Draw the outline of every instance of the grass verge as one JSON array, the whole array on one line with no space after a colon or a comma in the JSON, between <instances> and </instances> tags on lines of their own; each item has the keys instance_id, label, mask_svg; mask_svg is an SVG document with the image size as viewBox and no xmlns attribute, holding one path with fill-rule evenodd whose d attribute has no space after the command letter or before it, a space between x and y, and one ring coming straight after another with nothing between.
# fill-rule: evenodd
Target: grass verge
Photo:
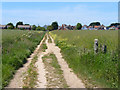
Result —
<instances>
[{"instance_id":1,"label":"grass verge","mask_svg":"<svg viewBox=\"0 0 120 90\"><path fill-rule=\"evenodd\" d=\"M45 36L45 39L44 39L40 49L41 49L41 51L45 52L45 51L47 48L46 42L45 42L47 38L47 33Z\"/></svg>"},{"instance_id":2,"label":"grass verge","mask_svg":"<svg viewBox=\"0 0 120 90\"><path fill-rule=\"evenodd\" d=\"M27 60L26 60L34 50L41 41L43 38L45 34L45 32L33 31L26 31L16 30L18 31L14 30L2 30L2 87L3 87L7 86L9 82L13 77L13 76L18 69L23 66L23 64L27 62Z\"/></svg>"},{"instance_id":3,"label":"grass verge","mask_svg":"<svg viewBox=\"0 0 120 90\"><path fill-rule=\"evenodd\" d=\"M47 49L47 47L45 43L46 39L47 39L45 34L45 37L39 49L34 57L31 62L29 66L28 65L28 69L25 77L23 81L24 83L23 89L24 88L35 88L35 87L37 84L37 75L38 75L37 71L37 67L35 65L36 61L37 63L38 58L38 54L39 54Z\"/></svg>"},{"instance_id":4,"label":"grass verge","mask_svg":"<svg viewBox=\"0 0 120 90\"><path fill-rule=\"evenodd\" d=\"M36 84L37 79L37 75L38 75L36 66L35 65L36 62L38 58L37 55L32 59L32 60L29 66L28 65L27 75L24 79L24 81L23 79L24 84L23 88L34 88L34 87L37 83Z\"/></svg>"},{"instance_id":5,"label":"grass verge","mask_svg":"<svg viewBox=\"0 0 120 90\"><path fill-rule=\"evenodd\" d=\"M86 85L87 88L97 87L102 88L118 88L118 39L115 38L118 38L118 31L101 31L103 30L95 31L81 31L83 30L77 31L77 30L75 31L56 31L50 32L50 33L54 39L57 46L59 46L61 49L62 55L69 65L69 67L73 69L73 70L77 75L77 76L81 78ZM99 41L99 52L98 54L94 54L94 39L98 39ZM106 53L102 53L100 50L100 46L104 44L107 45L107 51Z\"/></svg>"}]
</instances>

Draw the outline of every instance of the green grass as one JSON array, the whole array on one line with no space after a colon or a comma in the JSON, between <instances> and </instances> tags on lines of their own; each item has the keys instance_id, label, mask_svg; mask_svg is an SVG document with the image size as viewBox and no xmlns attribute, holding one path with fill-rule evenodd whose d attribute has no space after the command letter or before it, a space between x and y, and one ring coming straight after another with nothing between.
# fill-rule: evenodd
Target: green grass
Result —
<instances>
[{"instance_id":1,"label":"green grass","mask_svg":"<svg viewBox=\"0 0 120 90\"><path fill-rule=\"evenodd\" d=\"M42 50L44 53L47 48L46 44L44 42L42 45Z\"/></svg>"},{"instance_id":2,"label":"green grass","mask_svg":"<svg viewBox=\"0 0 120 90\"><path fill-rule=\"evenodd\" d=\"M56 73L62 74L62 71L60 65L58 63L57 59L55 55L51 53L52 54L45 55L43 58L44 63L47 59L52 59L50 64L52 64L50 65L56 69Z\"/></svg>"},{"instance_id":3,"label":"green grass","mask_svg":"<svg viewBox=\"0 0 120 90\"><path fill-rule=\"evenodd\" d=\"M23 88L35 88L35 85L37 85L37 75L38 75L36 66L35 65L36 62L38 58L36 54L35 56L32 60L29 66L28 65L28 69L26 73L28 75L24 77L26 78L22 81L24 82Z\"/></svg>"},{"instance_id":4,"label":"green grass","mask_svg":"<svg viewBox=\"0 0 120 90\"><path fill-rule=\"evenodd\" d=\"M85 30L87 31L82 30L80 31L56 31L50 32L55 41L56 45L60 47L62 52L63 56L69 65L69 67L73 69L73 70L78 76L78 77L82 78L87 87L93 87L98 86L96 87L113 88L117 88L118 86L118 31L101 31L103 30L96 31L92 30L92 31ZM94 39L98 39L99 41L99 52L98 54L94 54L94 50L93 45L94 47ZM101 45L106 44L107 46L107 53L105 54L100 51L100 43Z\"/></svg>"},{"instance_id":5,"label":"green grass","mask_svg":"<svg viewBox=\"0 0 120 90\"><path fill-rule=\"evenodd\" d=\"M63 73L59 64L58 63L56 56L54 54L50 54L51 59L52 57L52 63L51 61L52 68L53 66L56 70L56 73L60 74L64 74Z\"/></svg>"},{"instance_id":6,"label":"green grass","mask_svg":"<svg viewBox=\"0 0 120 90\"><path fill-rule=\"evenodd\" d=\"M45 42L47 38L47 35L45 35L45 39L44 39L42 44L40 48L41 52L42 50L44 53L47 48L46 42Z\"/></svg>"},{"instance_id":7,"label":"green grass","mask_svg":"<svg viewBox=\"0 0 120 90\"><path fill-rule=\"evenodd\" d=\"M49 34L48 35L48 43L52 43L52 41Z\"/></svg>"},{"instance_id":8,"label":"green grass","mask_svg":"<svg viewBox=\"0 0 120 90\"><path fill-rule=\"evenodd\" d=\"M5 87L9 82L16 70L23 66L23 64L27 62L27 60L26 60L34 50L36 47L40 42L44 36L45 34L45 32L29 31L13 30L2 30L2 87Z\"/></svg>"},{"instance_id":9,"label":"green grass","mask_svg":"<svg viewBox=\"0 0 120 90\"><path fill-rule=\"evenodd\" d=\"M0 30L0 89L2 89L2 30Z\"/></svg>"},{"instance_id":10,"label":"green grass","mask_svg":"<svg viewBox=\"0 0 120 90\"><path fill-rule=\"evenodd\" d=\"M46 39L46 34L45 37L43 41L41 46L36 53L29 66L28 67L27 73L26 71L27 77L26 75L24 81L23 79L24 83L23 88L35 88L35 85L37 85L37 77L38 73L37 72L37 68L35 64L37 62L38 58L38 54L45 51L47 48L47 47L45 43Z\"/></svg>"},{"instance_id":11,"label":"green grass","mask_svg":"<svg viewBox=\"0 0 120 90\"><path fill-rule=\"evenodd\" d=\"M55 86L53 87L58 86L60 88L68 88L68 86L65 80L63 75L63 71L62 71L60 66L55 55L56 54L50 53L48 54L43 57L42 57L46 70L49 74L46 75L48 86L47 84L48 87L46 88L52 88L49 86Z\"/></svg>"}]
</instances>

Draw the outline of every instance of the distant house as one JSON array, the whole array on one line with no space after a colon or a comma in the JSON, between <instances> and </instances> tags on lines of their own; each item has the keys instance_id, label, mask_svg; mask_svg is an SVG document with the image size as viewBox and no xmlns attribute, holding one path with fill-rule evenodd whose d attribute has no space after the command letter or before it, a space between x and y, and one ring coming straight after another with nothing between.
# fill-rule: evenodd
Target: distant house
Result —
<instances>
[{"instance_id":1,"label":"distant house","mask_svg":"<svg viewBox=\"0 0 120 90\"><path fill-rule=\"evenodd\" d=\"M58 29L59 30L73 30L77 27L73 26L64 24L61 25L63 26L59 26Z\"/></svg>"},{"instance_id":2,"label":"distant house","mask_svg":"<svg viewBox=\"0 0 120 90\"><path fill-rule=\"evenodd\" d=\"M73 29L71 25L69 25L66 27L70 30L74 30Z\"/></svg>"},{"instance_id":3,"label":"distant house","mask_svg":"<svg viewBox=\"0 0 120 90\"><path fill-rule=\"evenodd\" d=\"M100 30L101 26L94 26L94 30Z\"/></svg>"},{"instance_id":4,"label":"distant house","mask_svg":"<svg viewBox=\"0 0 120 90\"><path fill-rule=\"evenodd\" d=\"M100 30L106 30L104 28L106 27L103 25L101 25L100 28Z\"/></svg>"},{"instance_id":5,"label":"distant house","mask_svg":"<svg viewBox=\"0 0 120 90\"><path fill-rule=\"evenodd\" d=\"M120 30L120 25L119 25L115 27L115 30Z\"/></svg>"},{"instance_id":6,"label":"distant house","mask_svg":"<svg viewBox=\"0 0 120 90\"><path fill-rule=\"evenodd\" d=\"M118 28L119 31L120 29L120 25L116 28Z\"/></svg>"},{"instance_id":7,"label":"distant house","mask_svg":"<svg viewBox=\"0 0 120 90\"><path fill-rule=\"evenodd\" d=\"M43 26L46 30L49 25L45 25Z\"/></svg>"},{"instance_id":8,"label":"distant house","mask_svg":"<svg viewBox=\"0 0 120 90\"><path fill-rule=\"evenodd\" d=\"M84 27L83 25L81 29L84 30L88 30L88 26L86 25L84 25Z\"/></svg>"},{"instance_id":9,"label":"distant house","mask_svg":"<svg viewBox=\"0 0 120 90\"><path fill-rule=\"evenodd\" d=\"M109 27L106 27L105 25L104 30L109 30Z\"/></svg>"},{"instance_id":10,"label":"distant house","mask_svg":"<svg viewBox=\"0 0 120 90\"><path fill-rule=\"evenodd\" d=\"M18 25L18 29L24 29L31 30L31 26L29 25Z\"/></svg>"},{"instance_id":11,"label":"distant house","mask_svg":"<svg viewBox=\"0 0 120 90\"><path fill-rule=\"evenodd\" d=\"M62 28L60 29L64 30L68 30L67 25L66 24L62 24Z\"/></svg>"},{"instance_id":12,"label":"distant house","mask_svg":"<svg viewBox=\"0 0 120 90\"><path fill-rule=\"evenodd\" d=\"M115 26L112 26L108 29L113 30L117 29L116 28Z\"/></svg>"},{"instance_id":13,"label":"distant house","mask_svg":"<svg viewBox=\"0 0 120 90\"><path fill-rule=\"evenodd\" d=\"M0 29L7 29L7 26L5 25L0 25Z\"/></svg>"},{"instance_id":14,"label":"distant house","mask_svg":"<svg viewBox=\"0 0 120 90\"><path fill-rule=\"evenodd\" d=\"M70 30L73 30L77 27L69 25L66 27Z\"/></svg>"},{"instance_id":15,"label":"distant house","mask_svg":"<svg viewBox=\"0 0 120 90\"><path fill-rule=\"evenodd\" d=\"M62 30L62 27L60 26L58 26L58 30Z\"/></svg>"},{"instance_id":16,"label":"distant house","mask_svg":"<svg viewBox=\"0 0 120 90\"><path fill-rule=\"evenodd\" d=\"M69 29L67 25L66 24L62 24L62 26L60 26L59 25L58 30L68 30Z\"/></svg>"},{"instance_id":17,"label":"distant house","mask_svg":"<svg viewBox=\"0 0 120 90\"><path fill-rule=\"evenodd\" d=\"M89 26L88 29L90 30L94 30L93 26Z\"/></svg>"},{"instance_id":18,"label":"distant house","mask_svg":"<svg viewBox=\"0 0 120 90\"><path fill-rule=\"evenodd\" d=\"M76 26L72 26L72 30L75 30L76 28Z\"/></svg>"},{"instance_id":19,"label":"distant house","mask_svg":"<svg viewBox=\"0 0 120 90\"><path fill-rule=\"evenodd\" d=\"M7 29L12 26L10 25L5 26L7 27Z\"/></svg>"}]
</instances>

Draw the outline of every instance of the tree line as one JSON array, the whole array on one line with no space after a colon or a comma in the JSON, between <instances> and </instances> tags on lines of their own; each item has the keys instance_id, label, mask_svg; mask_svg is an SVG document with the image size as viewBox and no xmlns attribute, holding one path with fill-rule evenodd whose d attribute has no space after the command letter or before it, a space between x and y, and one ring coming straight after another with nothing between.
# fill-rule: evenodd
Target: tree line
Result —
<instances>
[{"instance_id":1,"label":"tree line","mask_svg":"<svg viewBox=\"0 0 120 90\"><path fill-rule=\"evenodd\" d=\"M6 25L10 26L6 29L18 29L18 25L30 25L28 24L23 24L23 22L20 22L20 21L16 23L16 26L12 25L14 24L12 23L11 22ZM48 26L47 25L47 30L51 30L49 31L53 30L57 30L58 28L58 23L56 22L52 22L52 24ZM46 29L45 28L38 25L39 26L33 25L32 25L31 29L34 30L38 30L45 31Z\"/></svg>"},{"instance_id":2,"label":"tree line","mask_svg":"<svg viewBox=\"0 0 120 90\"><path fill-rule=\"evenodd\" d=\"M33 25L32 25L31 29L34 30L39 30L43 31L47 30L52 31L53 30L57 30L59 26L57 22L55 21L56 22L52 22L52 24L48 26L47 25L47 29L38 25L39 26ZM23 22L20 22L20 21L16 23L16 26L13 25L13 23L9 23L6 25L9 25L8 29L16 29L14 28L18 29L18 25L30 25L28 24L23 24ZM93 22L88 25L90 26L94 26L92 27L96 26L100 26L101 25L100 22ZM81 23L77 23L76 28L74 29L79 30L82 28L82 24ZM109 26L108 27L120 25L120 23L113 23Z\"/></svg>"}]
</instances>

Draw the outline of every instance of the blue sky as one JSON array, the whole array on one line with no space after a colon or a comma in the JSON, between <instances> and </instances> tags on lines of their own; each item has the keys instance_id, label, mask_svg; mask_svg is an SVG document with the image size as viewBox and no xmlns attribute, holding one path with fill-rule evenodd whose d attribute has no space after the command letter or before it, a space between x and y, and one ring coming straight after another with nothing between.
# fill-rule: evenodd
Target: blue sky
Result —
<instances>
[{"instance_id":1,"label":"blue sky","mask_svg":"<svg viewBox=\"0 0 120 90\"><path fill-rule=\"evenodd\" d=\"M58 25L64 24L68 24L75 25L79 22L83 24L83 25L85 24L90 25L88 24L94 21L99 21L102 23L100 24L109 25L114 22L118 22L118 3L116 2L3 2L2 5L2 24L6 24L9 22L13 22L11 23L15 24L19 21L23 21L25 23L33 24L42 26L46 24L46 25L50 25L53 21L56 21L60 24Z\"/></svg>"}]
</instances>

